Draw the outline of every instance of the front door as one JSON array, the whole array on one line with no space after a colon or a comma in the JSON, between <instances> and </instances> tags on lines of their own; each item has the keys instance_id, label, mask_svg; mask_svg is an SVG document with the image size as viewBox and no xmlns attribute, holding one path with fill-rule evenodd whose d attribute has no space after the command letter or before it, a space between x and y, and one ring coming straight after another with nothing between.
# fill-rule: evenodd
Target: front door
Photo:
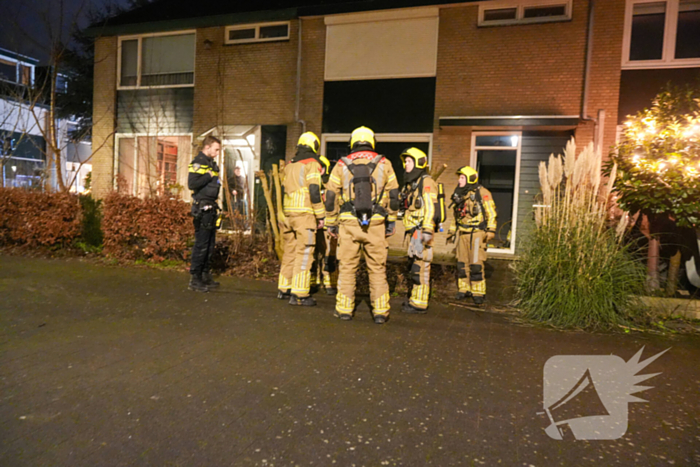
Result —
<instances>
[{"instance_id":1,"label":"front door","mask_svg":"<svg viewBox=\"0 0 700 467\"><path fill-rule=\"evenodd\" d=\"M497 223L496 236L489 244L489 251L513 254L514 250L517 219L518 179L520 157L521 137L521 132L486 132L474 134L473 139L471 165L479 172L479 183L491 192L497 209Z\"/></svg>"}]
</instances>

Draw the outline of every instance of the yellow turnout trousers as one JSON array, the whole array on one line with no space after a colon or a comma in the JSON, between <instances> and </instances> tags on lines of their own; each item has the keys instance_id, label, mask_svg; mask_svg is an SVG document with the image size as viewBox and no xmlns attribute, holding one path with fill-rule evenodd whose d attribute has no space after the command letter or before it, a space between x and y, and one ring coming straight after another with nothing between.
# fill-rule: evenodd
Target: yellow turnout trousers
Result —
<instances>
[{"instance_id":1,"label":"yellow turnout trousers","mask_svg":"<svg viewBox=\"0 0 700 467\"><path fill-rule=\"evenodd\" d=\"M333 288L337 288L338 278L338 268L337 251L338 239L334 238L325 230L325 254L323 266L323 284L326 289Z\"/></svg>"},{"instance_id":2,"label":"yellow turnout trousers","mask_svg":"<svg viewBox=\"0 0 700 467\"><path fill-rule=\"evenodd\" d=\"M355 306L355 295L356 279L362 253L363 253L368 270L370 291L370 298L373 316L379 315L388 316L390 307L389 300L389 289L386 277L386 264L388 253L388 243L385 237L385 227L383 223L370 225L364 229L360 227L359 222L340 222L339 227L339 237L337 250L339 263L338 292L336 299L336 311L340 314L353 314Z\"/></svg>"},{"instance_id":3,"label":"yellow turnout trousers","mask_svg":"<svg viewBox=\"0 0 700 467\"><path fill-rule=\"evenodd\" d=\"M284 293L291 289L291 293L301 298L309 296L311 276L311 269L313 265L313 254L316 242L317 221L313 214L287 216L283 229L283 237L284 251L277 288Z\"/></svg>"},{"instance_id":4,"label":"yellow turnout trousers","mask_svg":"<svg viewBox=\"0 0 700 467\"><path fill-rule=\"evenodd\" d=\"M458 287L460 292L471 293L476 296L484 296L486 293L486 283L484 275L484 262L487 258L486 247L486 232L482 230L475 230L471 232L459 231L458 235L456 251L458 272Z\"/></svg>"},{"instance_id":5,"label":"yellow turnout trousers","mask_svg":"<svg viewBox=\"0 0 700 467\"><path fill-rule=\"evenodd\" d=\"M410 277L412 288L409 303L419 309L424 310L428 308L429 297L430 293L430 268L433 257L432 240L426 244L422 244L422 233L421 229L414 229L411 235L411 239L407 253L410 267Z\"/></svg>"},{"instance_id":6,"label":"yellow turnout trousers","mask_svg":"<svg viewBox=\"0 0 700 467\"><path fill-rule=\"evenodd\" d=\"M337 258L337 248L338 240L334 238L324 229L317 232L316 237L316 246L314 254L314 263L311 273L311 287L323 285L325 289L337 288L338 275Z\"/></svg>"}]
</instances>

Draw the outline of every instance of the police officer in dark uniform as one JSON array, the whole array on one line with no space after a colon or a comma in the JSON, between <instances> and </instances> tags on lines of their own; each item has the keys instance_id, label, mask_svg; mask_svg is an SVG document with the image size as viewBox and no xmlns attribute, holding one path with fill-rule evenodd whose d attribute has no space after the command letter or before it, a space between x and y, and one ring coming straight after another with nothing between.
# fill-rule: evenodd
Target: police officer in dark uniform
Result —
<instances>
[{"instance_id":1,"label":"police officer in dark uniform","mask_svg":"<svg viewBox=\"0 0 700 467\"><path fill-rule=\"evenodd\" d=\"M219 168L216 161L221 148L220 140L212 136L206 136L202 144L202 149L189 165L188 187L192 192L192 214L194 218L195 240L192 252L191 265L190 269L191 277L188 288L193 291L206 292L213 288L218 287L219 283L213 280L210 271L210 264L215 244L215 233L218 226L218 213L219 209L217 202L221 183L219 177Z\"/></svg>"}]
</instances>

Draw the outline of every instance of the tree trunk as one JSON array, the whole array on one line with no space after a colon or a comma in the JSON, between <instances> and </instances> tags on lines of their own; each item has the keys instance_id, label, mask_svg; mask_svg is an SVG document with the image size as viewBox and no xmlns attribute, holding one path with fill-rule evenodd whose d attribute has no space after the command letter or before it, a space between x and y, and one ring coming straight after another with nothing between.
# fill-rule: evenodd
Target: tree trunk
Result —
<instances>
[{"instance_id":1,"label":"tree trunk","mask_svg":"<svg viewBox=\"0 0 700 467\"><path fill-rule=\"evenodd\" d=\"M658 272L660 243L658 237L650 236L649 242L647 266L648 272L648 286L653 290L659 289L660 285Z\"/></svg>"},{"instance_id":2,"label":"tree trunk","mask_svg":"<svg viewBox=\"0 0 700 467\"><path fill-rule=\"evenodd\" d=\"M667 279L666 284L666 295L670 297L674 296L676 291L681 263L681 252L679 248L670 260Z\"/></svg>"}]
</instances>

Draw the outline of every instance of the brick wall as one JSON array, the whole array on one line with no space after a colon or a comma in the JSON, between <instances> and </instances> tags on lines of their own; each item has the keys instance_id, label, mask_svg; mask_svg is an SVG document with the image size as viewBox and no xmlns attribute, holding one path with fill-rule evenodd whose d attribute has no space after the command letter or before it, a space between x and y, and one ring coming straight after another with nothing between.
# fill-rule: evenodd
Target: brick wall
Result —
<instances>
[{"instance_id":1,"label":"brick wall","mask_svg":"<svg viewBox=\"0 0 700 467\"><path fill-rule=\"evenodd\" d=\"M230 45L224 45L224 27L205 28L197 30L195 69L194 126L195 136L217 125L255 125L260 124L293 126L295 105L298 34L298 22L292 21L290 27L290 40L286 41ZM212 41L208 46L205 41ZM288 149L290 137L288 133Z\"/></svg>"},{"instance_id":2,"label":"brick wall","mask_svg":"<svg viewBox=\"0 0 700 467\"><path fill-rule=\"evenodd\" d=\"M602 146L603 157L607 157L609 150L615 143L620 88L623 32L625 4L624 0L609 0L604 2L600 1L596 2L594 19L591 64L589 79L589 89L588 112L590 117L596 117L599 109L605 110L604 136ZM577 141L579 145L592 140L593 125L589 124L577 131Z\"/></svg>"},{"instance_id":3,"label":"brick wall","mask_svg":"<svg viewBox=\"0 0 700 467\"><path fill-rule=\"evenodd\" d=\"M92 167L92 190L96 197L103 197L113 188L114 166L114 138L115 124L117 56L118 42L116 37L103 37L96 39L95 46L93 114L92 146L94 153L91 159Z\"/></svg>"},{"instance_id":4,"label":"brick wall","mask_svg":"<svg viewBox=\"0 0 700 467\"><path fill-rule=\"evenodd\" d=\"M441 9L436 94L436 140L440 138L441 131L437 126L438 116L514 115L579 115L581 111L588 12L588 0L574 0L572 20L565 22L477 28L478 6L469 6ZM620 66L625 2L621 0L596 2L589 86L588 116L596 118L598 109L606 110L603 147L605 152L614 143L620 80ZM594 124L589 122L580 124L576 135L580 147L593 140Z\"/></svg>"},{"instance_id":5,"label":"brick wall","mask_svg":"<svg viewBox=\"0 0 700 467\"><path fill-rule=\"evenodd\" d=\"M478 5L440 9L440 33L438 49L436 100L436 116L491 115L575 115L579 113L584 63L585 34L587 22L587 1L574 0L572 20L564 22L492 27L477 27Z\"/></svg>"},{"instance_id":6,"label":"brick wall","mask_svg":"<svg viewBox=\"0 0 700 467\"><path fill-rule=\"evenodd\" d=\"M326 29L323 18L315 18L311 19L303 19L302 30L302 54L301 77L300 119L306 122L306 130L315 132L320 138L322 125L324 82ZM293 155L297 140L302 131L302 126L298 124L289 128L288 139L292 145L291 151L288 151L288 158Z\"/></svg>"}]
</instances>

